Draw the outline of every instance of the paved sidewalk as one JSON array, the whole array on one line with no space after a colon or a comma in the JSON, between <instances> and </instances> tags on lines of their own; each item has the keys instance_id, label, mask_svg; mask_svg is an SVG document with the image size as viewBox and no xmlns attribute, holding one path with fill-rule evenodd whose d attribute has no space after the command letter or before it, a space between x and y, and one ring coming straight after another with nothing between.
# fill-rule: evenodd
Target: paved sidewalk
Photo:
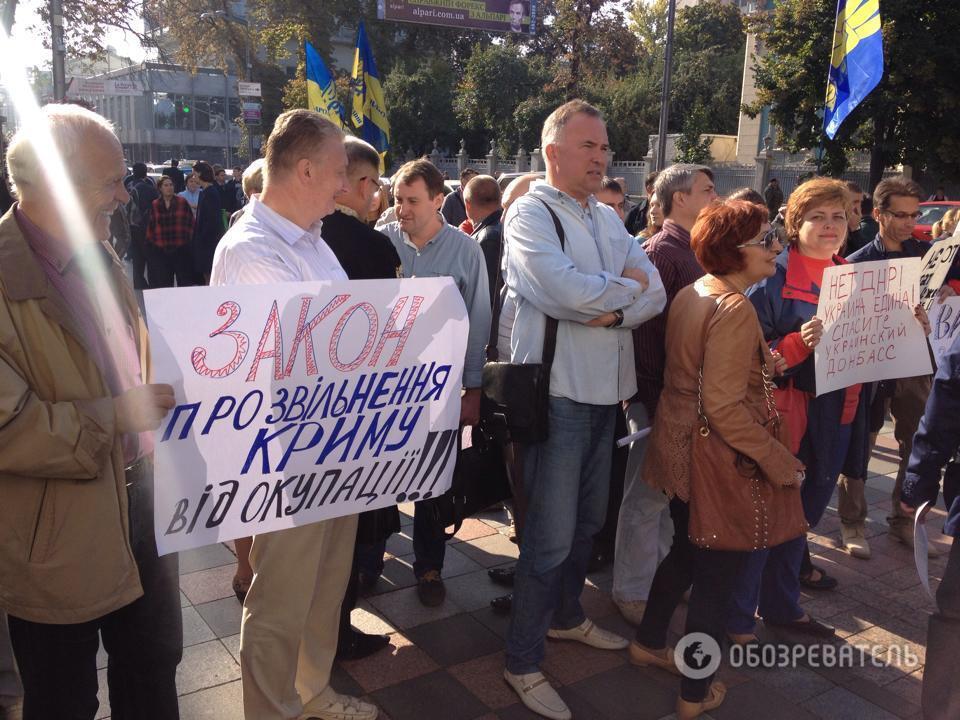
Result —
<instances>
[{"instance_id":1,"label":"paved sidewalk","mask_svg":"<svg viewBox=\"0 0 960 720\"><path fill-rule=\"evenodd\" d=\"M389 561L374 594L362 600L352 619L362 631L391 633L391 647L369 658L335 666L333 684L339 691L368 697L380 706L382 720L481 720L537 718L522 706L501 677L507 619L493 614L487 602L505 591L488 581L486 569L513 564L518 549L510 540L505 512L468 520L448 548L444 574L448 598L440 608L424 608L417 599L412 570L412 505L401 506L403 531L389 540ZM808 612L839 627L837 645L908 648L920 661L915 667L863 667L734 671L724 665L720 675L730 688L724 705L711 715L717 720L751 718L770 720L826 719L831 720L918 718L927 617L933 606L919 583L911 552L887 536L885 519L897 464L892 434L881 434L866 488L870 509L867 531L873 552L871 561L858 561L837 549L838 521L834 503L810 540L817 562L840 581L838 590L804 598ZM185 653L178 675L183 720L242 720L239 660L240 607L231 590L235 559L229 545L218 545L180 554ZM671 717L679 683L677 678L660 671L629 666L625 652L603 652L575 643L549 641L544 670L580 720L649 720ZM588 614L604 627L632 636L610 599L611 573L609 569L590 576L582 598ZM938 534L944 513L938 510L929 523L944 556L930 561L934 592L945 567L949 539ZM108 717L105 668L100 670L102 718ZM674 630L682 629L684 606L674 618Z\"/></svg>"}]
</instances>

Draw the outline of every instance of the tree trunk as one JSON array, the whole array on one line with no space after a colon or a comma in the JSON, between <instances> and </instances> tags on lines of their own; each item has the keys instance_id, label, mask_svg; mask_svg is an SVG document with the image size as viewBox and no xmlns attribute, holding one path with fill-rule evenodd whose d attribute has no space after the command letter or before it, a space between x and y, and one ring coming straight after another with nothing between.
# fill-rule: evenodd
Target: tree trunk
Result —
<instances>
[{"instance_id":1,"label":"tree trunk","mask_svg":"<svg viewBox=\"0 0 960 720\"><path fill-rule=\"evenodd\" d=\"M18 0L6 0L0 13L0 24L5 32L9 36L13 27Z\"/></svg>"}]
</instances>

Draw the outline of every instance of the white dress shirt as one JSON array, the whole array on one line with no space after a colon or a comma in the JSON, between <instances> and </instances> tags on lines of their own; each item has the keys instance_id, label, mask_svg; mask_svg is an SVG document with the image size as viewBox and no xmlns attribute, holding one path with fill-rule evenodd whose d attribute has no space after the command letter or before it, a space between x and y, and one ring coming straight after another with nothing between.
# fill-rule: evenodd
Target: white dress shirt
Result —
<instances>
[{"instance_id":1,"label":"white dress shirt","mask_svg":"<svg viewBox=\"0 0 960 720\"><path fill-rule=\"evenodd\" d=\"M220 240L214 256L210 282L211 286L269 283L314 280L348 280L347 276L333 252L321 237L321 225L319 221L307 231L264 204L258 197L252 197L241 217Z\"/></svg>"}]
</instances>

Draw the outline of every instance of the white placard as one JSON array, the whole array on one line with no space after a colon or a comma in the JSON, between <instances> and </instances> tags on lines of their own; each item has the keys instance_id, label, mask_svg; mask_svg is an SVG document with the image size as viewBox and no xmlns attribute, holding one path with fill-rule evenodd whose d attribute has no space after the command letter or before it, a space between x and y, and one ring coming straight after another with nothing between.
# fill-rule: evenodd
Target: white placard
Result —
<instances>
[{"instance_id":1,"label":"white placard","mask_svg":"<svg viewBox=\"0 0 960 720\"><path fill-rule=\"evenodd\" d=\"M936 362L939 366L942 357L950 347L960 332L960 297L953 296L946 299L941 303L934 303L928 312L932 330L929 338Z\"/></svg>"},{"instance_id":2,"label":"white placard","mask_svg":"<svg viewBox=\"0 0 960 720\"><path fill-rule=\"evenodd\" d=\"M468 328L466 309L457 287L450 278L413 279L148 290L144 295L151 336L153 381L172 384L178 404L155 434L155 518L157 547L163 554L442 494L449 487L456 457L463 366Z\"/></svg>"},{"instance_id":3,"label":"white placard","mask_svg":"<svg viewBox=\"0 0 960 720\"><path fill-rule=\"evenodd\" d=\"M923 256L920 274L920 301L929 312L937 294L943 284L960 248L960 234L956 234L951 237L934 243L930 250Z\"/></svg>"},{"instance_id":4,"label":"white placard","mask_svg":"<svg viewBox=\"0 0 960 720\"><path fill-rule=\"evenodd\" d=\"M914 308L918 304L921 258L903 258L892 260L830 266L824 271L817 314L824 324L823 337L814 352L817 396L859 383L929 374L932 370L924 332L914 316Z\"/></svg>"},{"instance_id":5,"label":"white placard","mask_svg":"<svg viewBox=\"0 0 960 720\"><path fill-rule=\"evenodd\" d=\"M257 82L252 82L238 81L238 95L242 97L261 97L261 83Z\"/></svg>"}]
</instances>

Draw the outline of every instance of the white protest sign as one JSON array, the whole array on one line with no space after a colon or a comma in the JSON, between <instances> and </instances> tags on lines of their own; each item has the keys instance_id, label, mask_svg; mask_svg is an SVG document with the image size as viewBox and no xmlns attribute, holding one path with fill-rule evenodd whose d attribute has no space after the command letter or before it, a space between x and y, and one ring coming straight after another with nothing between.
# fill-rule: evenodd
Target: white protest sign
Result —
<instances>
[{"instance_id":1,"label":"white protest sign","mask_svg":"<svg viewBox=\"0 0 960 720\"><path fill-rule=\"evenodd\" d=\"M960 234L956 234L949 238L936 242L923 258L920 274L920 301L929 312L939 290L943 284L960 248Z\"/></svg>"},{"instance_id":2,"label":"white protest sign","mask_svg":"<svg viewBox=\"0 0 960 720\"><path fill-rule=\"evenodd\" d=\"M960 329L960 297L955 296L945 299L943 303L935 303L928 312L932 330L929 339L938 366L942 357L950 347L957 336Z\"/></svg>"},{"instance_id":3,"label":"white protest sign","mask_svg":"<svg viewBox=\"0 0 960 720\"><path fill-rule=\"evenodd\" d=\"M457 287L449 277L331 283L312 282L247 286L161 289L144 292L152 345L153 381L174 385L177 404L155 434L155 520L158 551L163 554L442 494L449 487L456 458L462 376L468 326L466 309Z\"/></svg>"},{"instance_id":4,"label":"white protest sign","mask_svg":"<svg viewBox=\"0 0 960 720\"><path fill-rule=\"evenodd\" d=\"M817 396L858 383L923 375L932 371L924 332L914 316L914 309L918 302L920 258L902 258L897 260L878 261L832 266L824 271L817 314L824 324L823 336L815 351L815 367Z\"/></svg>"}]
</instances>

